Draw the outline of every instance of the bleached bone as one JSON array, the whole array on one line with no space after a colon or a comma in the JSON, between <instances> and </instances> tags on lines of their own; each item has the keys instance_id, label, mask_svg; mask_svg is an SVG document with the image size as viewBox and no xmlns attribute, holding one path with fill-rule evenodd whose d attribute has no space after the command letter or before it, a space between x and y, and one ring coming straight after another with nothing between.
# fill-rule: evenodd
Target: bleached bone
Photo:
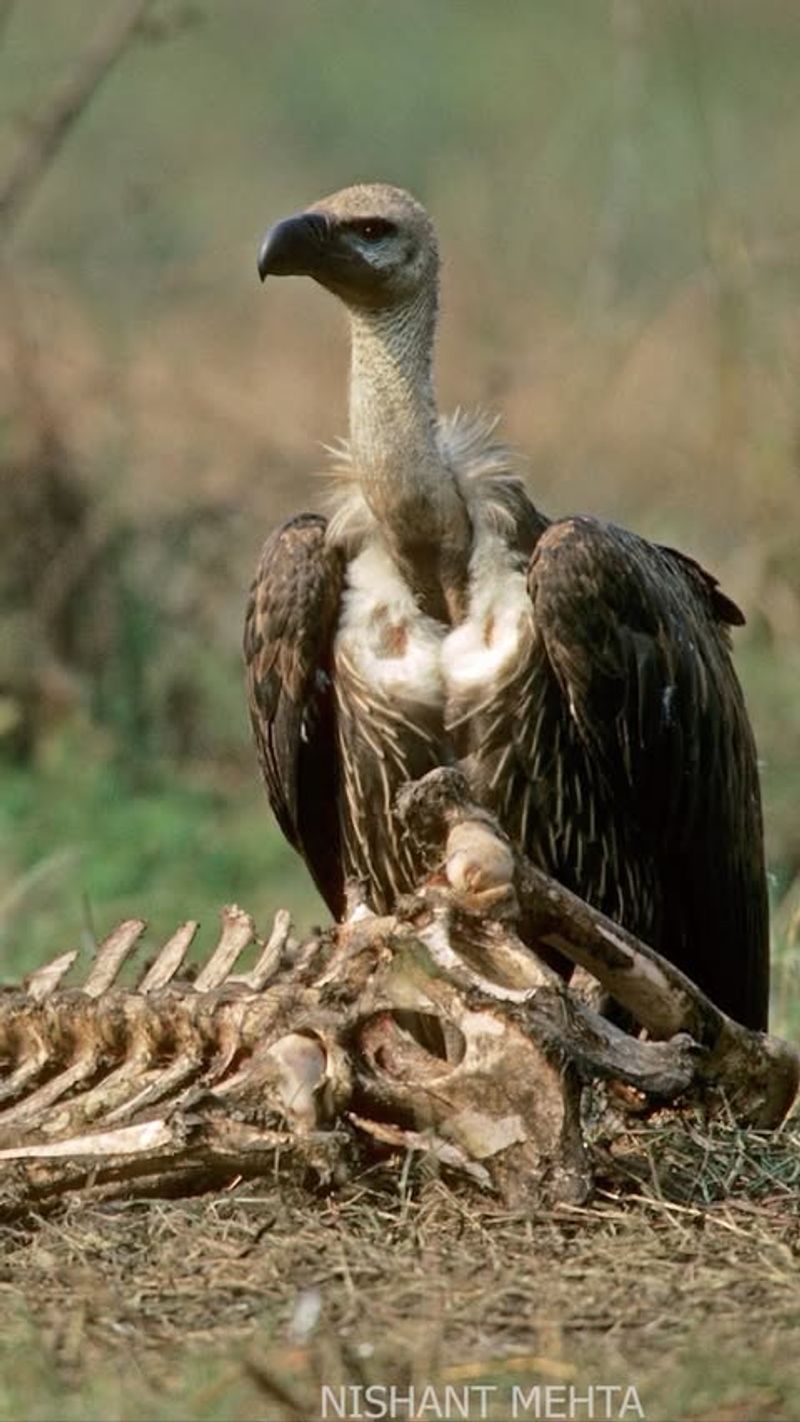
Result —
<instances>
[{"instance_id":1,"label":"bleached bone","mask_svg":"<svg viewBox=\"0 0 800 1422\"><path fill-rule=\"evenodd\" d=\"M275 915L272 930L259 958L249 973L229 977L228 982L239 984L255 992L263 990L279 970L291 933L291 918L287 910L278 910Z\"/></svg>"},{"instance_id":2,"label":"bleached bone","mask_svg":"<svg viewBox=\"0 0 800 1422\"><path fill-rule=\"evenodd\" d=\"M224 908L223 913L221 934L217 946L208 962L198 975L194 983L195 991L201 993L216 989L226 980L239 956L252 940L255 930L252 917L234 905Z\"/></svg>"},{"instance_id":3,"label":"bleached bone","mask_svg":"<svg viewBox=\"0 0 800 1422\"><path fill-rule=\"evenodd\" d=\"M24 987L27 994L33 1001L44 1001L58 986L73 965L78 956L78 950L74 949L62 954L47 964L31 973L24 981Z\"/></svg>"},{"instance_id":4,"label":"bleached bone","mask_svg":"<svg viewBox=\"0 0 800 1422\"><path fill-rule=\"evenodd\" d=\"M791 1108L800 1083L800 1055L790 1044L769 1034L752 1031L728 1017L676 966L513 851L515 902L513 912L526 943L554 950L590 972L656 1041L687 1032L706 1052L697 1070L704 1080L727 1095L737 1117L747 1123L768 1128L779 1123ZM399 804L409 832L432 848L452 841L456 830L464 840L466 826L494 833L505 847L509 842L492 817L472 801L465 777L456 769L442 768L403 788Z\"/></svg>"},{"instance_id":5,"label":"bleached bone","mask_svg":"<svg viewBox=\"0 0 800 1422\"><path fill-rule=\"evenodd\" d=\"M143 994L156 993L168 985L178 972L195 937L199 926L197 921L191 920L181 925L162 948L139 984L139 991Z\"/></svg>"},{"instance_id":6,"label":"bleached bone","mask_svg":"<svg viewBox=\"0 0 800 1422\"><path fill-rule=\"evenodd\" d=\"M0 1055L8 1061L17 1063L0 1083L0 1102L16 1101L38 1078L44 1071L53 1054L53 1045L46 1030L37 1029L37 1024L27 1022L23 1006L18 1006L17 1011L12 1011L0 1015Z\"/></svg>"},{"instance_id":7,"label":"bleached bone","mask_svg":"<svg viewBox=\"0 0 800 1422\"><path fill-rule=\"evenodd\" d=\"M69 1066L15 1105L0 1112L0 1138L10 1127L25 1123L38 1123L44 1120L49 1109L79 1085L88 1080L97 1070L99 1063L99 1041L92 1035Z\"/></svg>"},{"instance_id":8,"label":"bleached bone","mask_svg":"<svg viewBox=\"0 0 800 1422\"><path fill-rule=\"evenodd\" d=\"M136 919L123 922L107 937L97 950L95 959L82 990L87 996L97 998L109 989L115 981L122 966L134 949L146 926L145 921Z\"/></svg>"},{"instance_id":9,"label":"bleached bone","mask_svg":"<svg viewBox=\"0 0 800 1422\"><path fill-rule=\"evenodd\" d=\"M470 1158L463 1150L429 1131L422 1133L362 1117L351 1111L347 1117L357 1128L383 1144L409 1152L416 1151L422 1154L431 1155L442 1164L465 1173L484 1188L491 1188L492 1177L486 1168Z\"/></svg>"},{"instance_id":10,"label":"bleached bone","mask_svg":"<svg viewBox=\"0 0 800 1422\"><path fill-rule=\"evenodd\" d=\"M53 1160L68 1158L132 1155L159 1148L171 1143L172 1133L162 1117L137 1126L125 1127L113 1131L97 1132L48 1144L37 1144L0 1149L0 1161L25 1160Z\"/></svg>"},{"instance_id":11,"label":"bleached bone","mask_svg":"<svg viewBox=\"0 0 800 1422\"><path fill-rule=\"evenodd\" d=\"M89 1198L108 1199L134 1188L139 1195L190 1190L200 1182L223 1181L233 1175L256 1176L274 1169L276 1158L282 1151L300 1149L323 1172L327 1161L334 1161L343 1141L339 1132L311 1133L300 1142L289 1132L249 1124L220 1114L211 1103L201 1103L192 1113L175 1113L113 1131L101 1131L54 1142L13 1147L0 1152L0 1170L13 1169L17 1190L24 1181L30 1195L42 1204L57 1198L65 1189L80 1190Z\"/></svg>"}]
</instances>

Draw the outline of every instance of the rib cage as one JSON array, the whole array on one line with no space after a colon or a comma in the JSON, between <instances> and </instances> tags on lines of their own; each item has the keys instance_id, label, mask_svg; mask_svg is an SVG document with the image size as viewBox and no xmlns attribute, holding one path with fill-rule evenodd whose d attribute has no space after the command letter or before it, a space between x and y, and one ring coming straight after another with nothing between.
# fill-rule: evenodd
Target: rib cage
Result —
<instances>
[{"instance_id":1,"label":"rib cage","mask_svg":"<svg viewBox=\"0 0 800 1422\"><path fill-rule=\"evenodd\" d=\"M194 980L177 977L198 925L183 923L131 989L115 986L144 929L141 919L121 923L100 947L82 988L60 986L78 955L65 953L34 973L0 1005L0 1061L4 1097L0 1111L0 1217L33 1199L39 1209L76 1190L102 1199L130 1193L162 1195L274 1171L278 1158L290 1152L328 1181L347 1171L357 1139L368 1149L419 1151L509 1197L545 1189L584 1199L589 1180L579 1126L577 1079L556 1044L541 1051L542 1022L506 1022L507 1007L547 991L548 975L519 943L513 950L521 986L514 992L462 964L471 1003L449 978L451 921L447 905L432 910L431 978L420 981L418 904L413 933L396 918L373 918L334 930L299 947L289 939L289 916L281 911L252 971L234 974L237 958L254 938L253 920L237 908L225 909L219 942ZM685 1052L663 1055L657 1046L654 1059L635 1063L651 1089L688 1083L692 1071ZM415 992L426 1022L438 1016L447 1040L467 1044L445 1059L424 1047L405 1029ZM491 928L485 941L479 919L474 926L489 958L509 952ZM409 941L417 944L409 976L401 965ZM463 1141L448 1129L464 1118L469 1128ZM487 1140L474 1154L475 1130Z\"/></svg>"},{"instance_id":2,"label":"rib cage","mask_svg":"<svg viewBox=\"0 0 800 1422\"><path fill-rule=\"evenodd\" d=\"M120 1154L126 1151L125 1127L136 1127L165 1100L173 1114L204 1091L236 1103L265 1076L269 1046L282 1029L286 995L270 986L280 975L291 943L289 915L281 910L252 970L238 975L233 971L241 954L256 939L252 918L235 906L223 910L219 942L194 978L178 976L199 925L194 921L183 923L129 989L116 985L123 966L135 951L146 924L141 919L122 922L100 946L82 987L60 988L78 954L65 953L29 976L21 990L7 991L0 1018L0 1162L27 1152L30 1144L101 1126L119 1132ZM322 937L305 946L306 966L326 945ZM302 1019L302 987L293 988L295 1009ZM303 976L303 961L293 963L294 981Z\"/></svg>"}]
</instances>

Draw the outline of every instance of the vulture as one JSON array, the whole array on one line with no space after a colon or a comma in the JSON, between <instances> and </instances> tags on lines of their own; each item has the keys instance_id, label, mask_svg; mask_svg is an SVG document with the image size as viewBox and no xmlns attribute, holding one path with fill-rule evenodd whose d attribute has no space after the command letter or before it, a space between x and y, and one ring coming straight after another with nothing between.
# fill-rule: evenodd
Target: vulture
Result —
<instances>
[{"instance_id":1,"label":"vulture","mask_svg":"<svg viewBox=\"0 0 800 1422\"><path fill-rule=\"evenodd\" d=\"M250 714L267 793L282 832L304 859L333 916L344 917L348 882L363 884L369 907L382 914L416 884L422 867L394 811L399 786L442 764L458 764L516 846L534 863L673 961L731 1016L757 1030L767 1026L768 915L759 782L754 741L730 652L730 628L744 622L741 612L696 560L593 516L551 519L536 507L487 417L438 414L432 376L439 280L438 244L428 212L406 192L382 183L349 187L269 227L258 254L259 277L308 275L345 304L350 328L349 439L339 448L331 516L300 512L270 534L264 546L247 607L244 645Z\"/></svg>"}]
</instances>

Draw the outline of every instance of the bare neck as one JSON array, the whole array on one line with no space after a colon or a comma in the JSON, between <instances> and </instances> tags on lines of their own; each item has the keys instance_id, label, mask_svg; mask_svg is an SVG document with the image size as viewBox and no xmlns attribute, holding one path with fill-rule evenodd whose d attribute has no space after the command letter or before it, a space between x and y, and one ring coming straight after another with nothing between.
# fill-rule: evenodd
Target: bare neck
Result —
<instances>
[{"instance_id":1,"label":"bare neck","mask_svg":"<svg viewBox=\"0 0 800 1422\"><path fill-rule=\"evenodd\" d=\"M448 621L458 620L461 613L471 538L469 519L456 479L442 459L437 442L437 418L432 371L436 308L436 292L423 292L405 305L386 311L351 310L350 445L364 496L398 565L427 611Z\"/></svg>"}]
</instances>

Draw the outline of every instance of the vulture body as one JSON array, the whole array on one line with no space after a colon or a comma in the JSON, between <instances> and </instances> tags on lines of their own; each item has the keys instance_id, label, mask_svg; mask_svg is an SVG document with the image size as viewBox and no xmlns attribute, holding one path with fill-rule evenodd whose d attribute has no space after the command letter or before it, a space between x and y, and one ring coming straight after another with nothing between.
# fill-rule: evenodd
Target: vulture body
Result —
<instances>
[{"instance_id":1,"label":"vulture body","mask_svg":"<svg viewBox=\"0 0 800 1422\"><path fill-rule=\"evenodd\" d=\"M332 518L302 513L276 530L265 544L247 609L244 643L251 719L270 802L285 836L305 860L334 917L344 916L346 882L359 880L373 909L383 913L416 882L421 868L394 815L398 786L443 763L460 762L478 800L495 812L512 840L538 865L677 963L723 1009L749 1027L767 1026L768 920L759 784L753 738L730 654L728 629L744 620L710 575L688 557L591 517L551 521L535 508L487 420L437 416L431 374L438 283L436 242L427 214L408 194L381 184L347 189L270 229L259 253L260 274L309 274L346 302L351 324L350 441L343 449Z\"/></svg>"}]
</instances>

